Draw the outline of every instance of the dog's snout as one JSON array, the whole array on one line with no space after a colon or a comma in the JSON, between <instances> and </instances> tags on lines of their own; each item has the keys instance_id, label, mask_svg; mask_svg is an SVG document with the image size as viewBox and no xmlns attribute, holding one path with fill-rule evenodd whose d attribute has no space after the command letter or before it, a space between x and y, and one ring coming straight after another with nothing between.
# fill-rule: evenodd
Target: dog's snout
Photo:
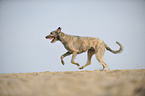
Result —
<instances>
[{"instance_id":1,"label":"dog's snout","mask_svg":"<svg viewBox=\"0 0 145 96\"><path fill-rule=\"evenodd\" d=\"M49 36L44 37L47 39L48 37Z\"/></svg>"}]
</instances>

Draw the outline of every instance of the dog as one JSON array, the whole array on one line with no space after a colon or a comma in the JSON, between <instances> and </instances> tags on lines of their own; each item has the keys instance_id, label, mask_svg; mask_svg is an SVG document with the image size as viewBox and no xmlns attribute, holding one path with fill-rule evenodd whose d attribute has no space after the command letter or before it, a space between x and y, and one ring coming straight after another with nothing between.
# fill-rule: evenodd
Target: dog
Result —
<instances>
[{"instance_id":1,"label":"dog","mask_svg":"<svg viewBox=\"0 0 145 96\"><path fill-rule=\"evenodd\" d=\"M76 65L79 66L80 66L80 64L74 61L76 56L79 54L80 54L87 51L87 57L88 55L87 61L85 65L81 67L78 68L81 69L82 69L91 64L91 59L94 54L95 54L97 60L102 64L103 68L102 70L106 70L107 67L109 71L110 70L108 66L105 63L103 59L104 53L105 53L105 49L110 51L111 52L115 54L120 53L123 49L122 45L118 42L116 40L116 42L120 47L120 49L115 51L111 49L108 45L104 43L105 42L99 39L100 38L90 37L85 37L69 35L62 32L61 33L61 29L60 26L57 30L50 32L51 33L44 38L53 40L50 42L53 43L57 41L60 41L64 46L67 51L66 53L61 56L61 62L64 66L64 62L63 58L72 54L71 63Z\"/></svg>"}]
</instances>

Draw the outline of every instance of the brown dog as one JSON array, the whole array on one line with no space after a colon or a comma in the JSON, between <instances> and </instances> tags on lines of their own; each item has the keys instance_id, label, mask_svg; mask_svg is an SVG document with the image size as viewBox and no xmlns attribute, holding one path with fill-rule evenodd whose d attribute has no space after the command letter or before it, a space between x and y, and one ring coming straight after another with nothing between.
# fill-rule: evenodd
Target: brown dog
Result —
<instances>
[{"instance_id":1,"label":"brown dog","mask_svg":"<svg viewBox=\"0 0 145 96\"><path fill-rule=\"evenodd\" d=\"M106 65L103 59L103 56L105 52L105 48L111 52L115 54L118 53L119 53L123 50L122 46L119 42L115 42L120 46L120 49L116 51L113 50L109 47L101 40L97 38L91 37L85 37L75 36L64 34L65 33L61 32L61 29L60 27L56 30L51 32L50 35L46 36L46 39L52 39L51 43L55 43L54 42L59 40L64 46L68 52L67 52L61 56L61 61L64 66L64 63L63 58L72 54L72 56L71 63L74 64L78 66L80 66L79 63L74 62L74 60L77 54L80 54L84 52L88 51L88 58L87 63L83 66L78 69L82 69L87 66L91 64L91 57L95 54L98 61L102 64L103 68L104 71L107 67L108 67L109 70L109 67Z\"/></svg>"}]
</instances>

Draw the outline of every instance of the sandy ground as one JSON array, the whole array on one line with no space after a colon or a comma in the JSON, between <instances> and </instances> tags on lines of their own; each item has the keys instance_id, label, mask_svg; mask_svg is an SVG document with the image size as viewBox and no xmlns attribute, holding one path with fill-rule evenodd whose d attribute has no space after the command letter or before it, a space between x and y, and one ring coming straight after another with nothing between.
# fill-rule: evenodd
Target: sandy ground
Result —
<instances>
[{"instance_id":1,"label":"sandy ground","mask_svg":"<svg viewBox=\"0 0 145 96\"><path fill-rule=\"evenodd\" d=\"M77 72L73 71L69 72L45 72L25 73L5 74L0 74L0 96L145 96L145 69L140 69L136 70L121 70L101 71L81 71Z\"/></svg>"}]
</instances>

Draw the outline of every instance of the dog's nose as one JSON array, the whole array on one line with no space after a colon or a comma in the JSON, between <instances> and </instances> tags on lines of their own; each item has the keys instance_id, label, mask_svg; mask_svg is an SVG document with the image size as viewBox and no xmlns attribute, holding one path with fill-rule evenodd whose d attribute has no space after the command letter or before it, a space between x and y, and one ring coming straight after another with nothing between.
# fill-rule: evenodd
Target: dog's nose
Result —
<instances>
[{"instance_id":1,"label":"dog's nose","mask_svg":"<svg viewBox=\"0 0 145 96\"><path fill-rule=\"evenodd\" d=\"M45 38L47 39L47 35Z\"/></svg>"}]
</instances>

